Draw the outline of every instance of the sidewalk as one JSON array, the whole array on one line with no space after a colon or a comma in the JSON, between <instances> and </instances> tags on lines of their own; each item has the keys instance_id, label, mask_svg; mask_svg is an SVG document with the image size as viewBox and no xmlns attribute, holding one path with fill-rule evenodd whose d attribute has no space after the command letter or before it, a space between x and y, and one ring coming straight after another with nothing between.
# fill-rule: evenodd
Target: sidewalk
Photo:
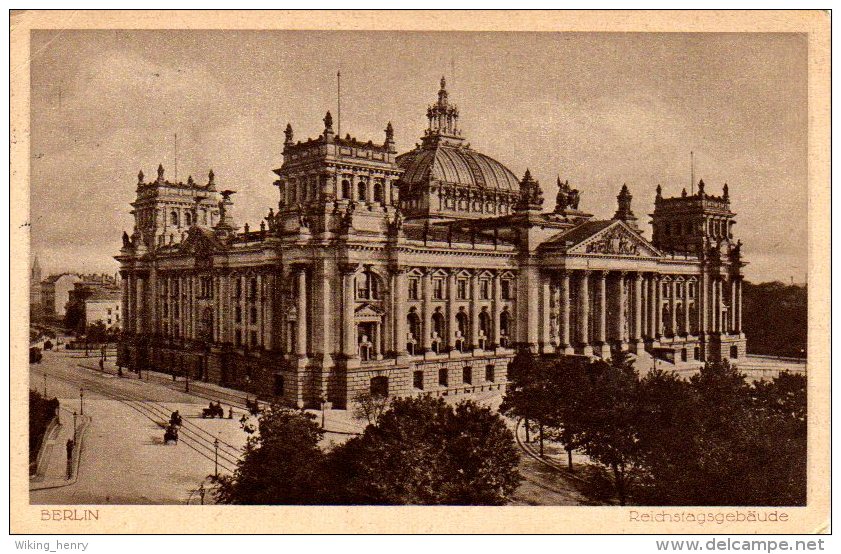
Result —
<instances>
[{"instance_id":1,"label":"sidewalk","mask_svg":"<svg viewBox=\"0 0 841 554\"><path fill-rule=\"evenodd\" d=\"M68 440L74 438L73 421L73 411L62 404L60 408L60 423L54 428L49 437L45 437L44 451L35 477L30 479L30 491L56 488L71 485L77 481L80 458L84 451L84 441L85 433L91 421L89 416L77 416L76 440L73 455L73 461L69 479L67 473L67 465L66 444Z\"/></svg>"}]
</instances>

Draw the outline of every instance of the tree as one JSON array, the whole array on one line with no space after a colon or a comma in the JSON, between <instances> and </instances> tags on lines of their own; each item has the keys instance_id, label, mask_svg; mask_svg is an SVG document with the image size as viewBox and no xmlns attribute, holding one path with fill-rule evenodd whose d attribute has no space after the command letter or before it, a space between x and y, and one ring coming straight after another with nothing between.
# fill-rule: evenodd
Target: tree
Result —
<instances>
[{"instance_id":1,"label":"tree","mask_svg":"<svg viewBox=\"0 0 841 554\"><path fill-rule=\"evenodd\" d=\"M386 411L390 403L390 399L386 396L363 391L357 394L353 400L353 417L358 420L362 420L367 421L369 425L376 423L381 415Z\"/></svg>"},{"instance_id":2,"label":"tree","mask_svg":"<svg viewBox=\"0 0 841 554\"><path fill-rule=\"evenodd\" d=\"M320 504L325 497L324 455L318 446L323 434L312 415L274 403L260 414L256 433L249 437L234 474L212 478L218 487L214 495L218 503L259 505L278 504Z\"/></svg>"},{"instance_id":3,"label":"tree","mask_svg":"<svg viewBox=\"0 0 841 554\"><path fill-rule=\"evenodd\" d=\"M529 442L530 420L536 417L542 418L546 413L544 382L542 372L542 367L538 362L534 354L522 348L509 363L508 370L508 384L505 396L499 409L501 413L511 416L523 418L525 423L526 441Z\"/></svg>"},{"instance_id":4,"label":"tree","mask_svg":"<svg viewBox=\"0 0 841 554\"><path fill-rule=\"evenodd\" d=\"M590 386L585 390L588 413L576 421L579 431L581 448L592 460L606 468L610 473L620 505L625 505L634 482L639 477L642 460L638 434L638 422L640 415L637 402L638 376L632 365L626 359L615 362L595 361L588 368Z\"/></svg>"},{"instance_id":5,"label":"tree","mask_svg":"<svg viewBox=\"0 0 841 554\"><path fill-rule=\"evenodd\" d=\"M396 399L376 423L367 427L361 436L352 439L331 453L328 473L335 477L333 502L344 504L435 505L497 505L505 503L521 481L517 468L519 456L512 434L502 418L487 408L470 401L463 401L454 408L439 398L418 397Z\"/></svg>"},{"instance_id":6,"label":"tree","mask_svg":"<svg viewBox=\"0 0 841 554\"><path fill-rule=\"evenodd\" d=\"M589 406L586 405L590 384L586 369L589 362L586 358L564 357L559 361L548 366L545 376L545 400L542 404L547 413L542 417L549 429L548 434L551 439L560 442L566 450L569 470L573 471L572 452L582 445L583 438L581 420L587 417Z\"/></svg>"}]
</instances>

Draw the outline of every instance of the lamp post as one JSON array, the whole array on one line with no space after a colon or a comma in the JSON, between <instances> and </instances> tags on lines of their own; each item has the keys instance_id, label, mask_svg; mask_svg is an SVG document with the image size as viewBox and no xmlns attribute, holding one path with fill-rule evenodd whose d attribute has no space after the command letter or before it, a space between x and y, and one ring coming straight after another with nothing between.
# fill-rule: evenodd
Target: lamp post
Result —
<instances>
[{"instance_id":1,"label":"lamp post","mask_svg":"<svg viewBox=\"0 0 841 554\"><path fill-rule=\"evenodd\" d=\"M215 451L214 464L215 465L214 472L215 475L218 479L218 450L219 442L217 437L214 441L214 447Z\"/></svg>"},{"instance_id":2,"label":"lamp post","mask_svg":"<svg viewBox=\"0 0 841 554\"><path fill-rule=\"evenodd\" d=\"M83 401L84 397L84 389L80 387L80 415L84 415L84 405Z\"/></svg>"},{"instance_id":3,"label":"lamp post","mask_svg":"<svg viewBox=\"0 0 841 554\"><path fill-rule=\"evenodd\" d=\"M77 437L76 427L77 429L77 413L75 410L73 413L73 440L75 444Z\"/></svg>"},{"instance_id":4,"label":"lamp post","mask_svg":"<svg viewBox=\"0 0 841 554\"><path fill-rule=\"evenodd\" d=\"M43 376L44 386L44 396L46 399L48 395L47 390L47 376L45 372Z\"/></svg>"}]
</instances>

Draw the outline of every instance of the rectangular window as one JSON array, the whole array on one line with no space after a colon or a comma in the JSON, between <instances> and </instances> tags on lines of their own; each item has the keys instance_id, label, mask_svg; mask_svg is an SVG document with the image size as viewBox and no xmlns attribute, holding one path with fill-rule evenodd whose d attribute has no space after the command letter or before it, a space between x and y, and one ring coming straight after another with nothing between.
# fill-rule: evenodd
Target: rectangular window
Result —
<instances>
[{"instance_id":1,"label":"rectangular window","mask_svg":"<svg viewBox=\"0 0 841 554\"><path fill-rule=\"evenodd\" d=\"M507 279L501 280L501 295L503 300L511 300L512 296L512 292L511 281Z\"/></svg>"},{"instance_id":2,"label":"rectangular window","mask_svg":"<svg viewBox=\"0 0 841 554\"><path fill-rule=\"evenodd\" d=\"M235 322L237 323L241 323L242 321L242 309L240 306L236 306L235 311Z\"/></svg>"},{"instance_id":3,"label":"rectangular window","mask_svg":"<svg viewBox=\"0 0 841 554\"><path fill-rule=\"evenodd\" d=\"M669 298L670 296L670 283L664 283L663 286L663 298Z\"/></svg>"},{"instance_id":4,"label":"rectangular window","mask_svg":"<svg viewBox=\"0 0 841 554\"><path fill-rule=\"evenodd\" d=\"M258 344L258 337L257 332L252 330L250 333L250 343L252 347L256 347Z\"/></svg>"},{"instance_id":5,"label":"rectangular window","mask_svg":"<svg viewBox=\"0 0 841 554\"><path fill-rule=\"evenodd\" d=\"M695 283L691 282L690 282L688 286L689 297L694 299L695 295Z\"/></svg>"},{"instance_id":6,"label":"rectangular window","mask_svg":"<svg viewBox=\"0 0 841 554\"><path fill-rule=\"evenodd\" d=\"M486 366L485 371L485 380L489 382L494 382L495 378L495 366L491 364L490 364Z\"/></svg>"},{"instance_id":7,"label":"rectangular window","mask_svg":"<svg viewBox=\"0 0 841 554\"><path fill-rule=\"evenodd\" d=\"M411 300L419 300L419 280L415 278L413 279L409 279L408 284L408 298Z\"/></svg>"},{"instance_id":8,"label":"rectangular window","mask_svg":"<svg viewBox=\"0 0 841 554\"><path fill-rule=\"evenodd\" d=\"M415 389L423 390L423 371L413 371L413 385Z\"/></svg>"},{"instance_id":9,"label":"rectangular window","mask_svg":"<svg viewBox=\"0 0 841 554\"><path fill-rule=\"evenodd\" d=\"M242 332L240 329L236 329L234 339L235 339L234 344L237 347L241 346L242 342Z\"/></svg>"},{"instance_id":10,"label":"rectangular window","mask_svg":"<svg viewBox=\"0 0 841 554\"><path fill-rule=\"evenodd\" d=\"M466 384L472 384L472 367L466 365L463 369L463 383Z\"/></svg>"},{"instance_id":11,"label":"rectangular window","mask_svg":"<svg viewBox=\"0 0 841 554\"><path fill-rule=\"evenodd\" d=\"M448 370L445 368L441 368L440 370L439 368L439 373L438 377L439 385L444 387L448 386Z\"/></svg>"},{"instance_id":12,"label":"rectangular window","mask_svg":"<svg viewBox=\"0 0 841 554\"><path fill-rule=\"evenodd\" d=\"M489 300L491 295L490 292L490 281L486 279L482 279L480 282L480 299L485 300Z\"/></svg>"},{"instance_id":13,"label":"rectangular window","mask_svg":"<svg viewBox=\"0 0 841 554\"><path fill-rule=\"evenodd\" d=\"M252 278L250 281L249 288L249 299L253 300L257 298L258 283L256 278Z\"/></svg>"},{"instance_id":14,"label":"rectangular window","mask_svg":"<svg viewBox=\"0 0 841 554\"><path fill-rule=\"evenodd\" d=\"M443 279L433 279L433 299L440 300L444 298L444 283Z\"/></svg>"},{"instance_id":15,"label":"rectangular window","mask_svg":"<svg viewBox=\"0 0 841 554\"><path fill-rule=\"evenodd\" d=\"M468 286L467 280L462 279L457 281L457 296L459 300L463 300L467 299L467 284Z\"/></svg>"},{"instance_id":16,"label":"rectangular window","mask_svg":"<svg viewBox=\"0 0 841 554\"><path fill-rule=\"evenodd\" d=\"M253 325L257 323L257 308L253 306L252 306L250 310L250 324L252 324Z\"/></svg>"}]
</instances>

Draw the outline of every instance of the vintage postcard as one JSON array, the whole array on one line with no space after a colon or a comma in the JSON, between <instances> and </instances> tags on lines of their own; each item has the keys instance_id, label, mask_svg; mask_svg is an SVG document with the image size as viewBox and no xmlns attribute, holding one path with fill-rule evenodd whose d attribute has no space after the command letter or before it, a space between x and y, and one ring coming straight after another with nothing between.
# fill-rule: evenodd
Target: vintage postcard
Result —
<instances>
[{"instance_id":1,"label":"vintage postcard","mask_svg":"<svg viewBox=\"0 0 841 554\"><path fill-rule=\"evenodd\" d=\"M819 533L829 525L829 13L817 11L761 12L290 12L18 11L10 13L12 313L11 418L11 530L15 533Z\"/></svg>"}]
</instances>

